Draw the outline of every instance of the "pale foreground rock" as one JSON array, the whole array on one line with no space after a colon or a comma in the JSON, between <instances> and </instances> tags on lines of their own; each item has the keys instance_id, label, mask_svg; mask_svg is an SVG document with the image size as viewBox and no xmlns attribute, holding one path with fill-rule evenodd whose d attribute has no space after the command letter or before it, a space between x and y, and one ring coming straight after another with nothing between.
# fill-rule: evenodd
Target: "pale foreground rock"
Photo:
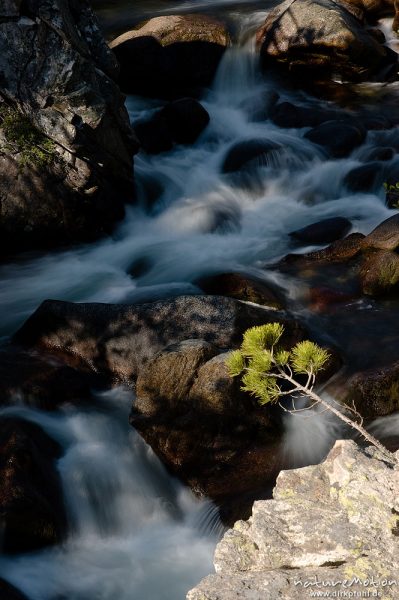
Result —
<instances>
[{"instance_id":1,"label":"pale foreground rock","mask_svg":"<svg viewBox=\"0 0 399 600\"><path fill-rule=\"evenodd\" d=\"M368 597L399 598L399 466L392 467L381 461L372 450L363 451L352 441L338 441L323 464L289 471L282 471L278 477L273 500L254 502L252 517L247 521L238 521L217 546L215 557L216 574L208 577L187 594L187 600L263 600L309 598L317 591L330 591L331 597L344 597L343 592L359 593L350 597L366 597L359 594L370 592Z\"/></svg>"}]
</instances>

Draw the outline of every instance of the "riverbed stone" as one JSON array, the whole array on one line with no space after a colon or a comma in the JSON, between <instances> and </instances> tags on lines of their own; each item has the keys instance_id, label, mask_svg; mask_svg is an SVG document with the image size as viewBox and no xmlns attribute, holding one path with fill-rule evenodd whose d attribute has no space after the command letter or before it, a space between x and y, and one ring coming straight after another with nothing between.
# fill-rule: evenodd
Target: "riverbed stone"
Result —
<instances>
[{"instance_id":1,"label":"riverbed stone","mask_svg":"<svg viewBox=\"0 0 399 600\"><path fill-rule=\"evenodd\" d=\"M352 226L351 222L347 219L343 217L332 217L311 224L305 227L290 233L291 237L301 242L309 244L324 244L333 242L346 236L350 230Z\"/></svg>"},{"instance_id":2,"label":"riverbed stone","mask_svg":"<svg viewBox=\"0 0 399 600\"><path fill-rule=\"evenodd\" d=\"M82 404L92 400L93 389L101 390L105 383L102 378L90 370L85 371L79 370L56 359L52 356L45 356L30 352L11 346L5 346L0 351L0 405L17 404L22 402L27 405L44 410L54 410L64 403Z\"/></svg>"},{"instance_id":3,"label":"riverbed stone","mask_svg":"<svg viewBox=\"0 0 399 600\"><path fill-rule=\"evenodd\" d=\"M362 291L365 295L376 297L386 295L393 292L398 288L399 278L399 255L391 251L380 250L380 251L370 253L365 256L360 272L360 276Z\"/></svg>"},{"instance_id":4,"label":"riverbed stone","mask_svg":"<svg viewBox=\"0 0 399 600\"><path fill-rule=\"evenodd\" d=\"M150 118L142 121L138 121L135 125L135 131L142 150L148 154L159 154L171 150L173 146L173 139L168 124L165 119L161 116L160 112L158 112Z\"/></svg>"},{"instance_id":5,"label":"riverbed stone","mask_svg":"<svg viewBox=\"0 0 399 600\"><path fill-rule=\"evenodd\" d=\"M355 7L360 10L364 12L368 19L372 20L379 19L385 16L391 16L395 14L394 0L340 0L339 3L341 3L344 7L348 5L351 7Z\"/></svg>"},{"instance_id":6,"label":"riverbed stone","mask_svg":"<svg viewBox=\"0 0 399 600\"><path fill-rule=\"evenodd\" d=\"M272 153L278 152L282 150L282 146L268 139L251 139L241 141L234 144L228 151L223 161L222 168L222 173L233 173L243 171L250 171L259 167L267 164L267 157Z\"/></svg>"},{"instance_id":7,"label":"riverbed stone","mask_svg":"<svg viewBox=\"0 0 399 600\"><path fill-rule=\"evenodd\" d=\"M206 277L196 281L195 284L207 294L221 295L255 303L273 308L279 309L283 308L283 303L281 297L267 282L255 277L246 274L232 272L234 273L222 273Z\"/></svg>"},{"instance_id":8,"label":"riverbed stone","mask_svg":"<svg viewBox=\"0 0 399 600\"><path fill-rule=\"evenodd\" d=\"M161 110L160 115L167 123L173 139L175 143L182 144L194 144L198 138L210 122L210 118L209 114L200 102L193 98L183 98L174 101L168 104Z\"/></svg>"},{"instance_id":9,"label":"riverbed stone","mask_svg":"<svg viewBox=\"0 0 399 600\"><path fill-rule=\"evenodd\" d=\"M112 227L124 214L124 203L134 199L133 158L137 145L124 104L124 98L114 80L118 71L116 60L107 46L88 3L84 0L59 1L41 0L20 3L17 16L0 21L0 69L2 76L0 87L0 183L2 190L0 221L1 251L5 253L36 247L46 247L94 238L111 231Z\"/></svg>"},{"instance_id":10,"label":"riverbed stone","mask_svg":"<svg viewBox=\"0 0 399 600\"><path fill-rule=\"evenodd\" d=\"M355 168L350 171L344 178L343 182L347 189L353 192L370 192L382 185L383 181L384 165L378 161L373 161Z\"/></svg>"},{"instance_id":11,"label":"riverbed stone","mask_svg":"<svg viewBox=\"0 0 399 600\"><path fill-rule=\"evenodd\" d=\"M358 233L354 233L341 240L337 240L325 248L304 254L289 254L279 263L283 267L289 267L296 264L303 265L307 263L338 263L345 262L357 256L362 250L363 241L365 238L364 234Z\"/></svg>"},{"instance_id":12,"label":"riverbed stone","mask_svg":"<svg viewBox=\"0 0 399 600\"><path fill-rule=\"evenodd\" d=\"M93 303L73 303L48 300L44 302L15 335L15 341L26 347L35 348L61 357L68 364L86 371L89 369L115 380L130 383L136 378L141 367L165 346L188 339L202 339L221 348L237 347L241 342L243 333L248 327L268 322L280 321L284 324L288 335L297 340L303 335L303 328L285 312L252 305L220 296L180 296L160 301L134 305L124 305Z\"/></svg>"},{"instance_id":13,"label":"riverbed stone","mask_svg":"<svg viewBox=\"0 0 399 600\"><path fill-rule=\"evenodd\" d=\"M364 142L366 135L366 131L360 123L353 123L341 120L339 121L328 121L312 129L305 134L305 138L325 149L333 158L340 158L348 156L353 150Z\"/></svg>"},{"instance_id":14,"label":"riverbed stone","mask_svg":"<svg viewBox=\"0 0 399 600\"><path fill-rule=\"evenodd\" d=\"M323 108L318 106L305 106L295 105L289 102L281 102L273 107L271 111L270 117L273 122L280 127L285 128L291 128L314 127L331 120L342 118L344 113L338 109Z\"/></svg>"},{"instance_id":15,"label":"riverbed stone","mask_svg":"<svg viewBox=\"0 0 399 600\"><path fill-rule=\"evenodd\" d=\"M110 46L117 58L121 66L119 82L123 91L154 97L175 98L190 95L211 84L220 61L230 41L230 36L224 24L215 18L199 14L187 14L185 15L168 15L152 18L137 28L124 33L111 42Z\"/></svg>"},{"instance_id":16,"label":"riverbed stone","mask_svg":"<svg viewBox=\"0 0 399 600\"><path fill-rule=\"evenodd\" d=\"M239 521L226 533L216 549L214 560L216 574L209 576L187 594L187 600L259 600L279 598L294 600L320 588L314 582L325 582L326 586L335 582L334 590L344 593L350 589L339 582L351 582L350 591L361 594L368 588L366 580L378 581L376 589L387 599L397 598L398 546L398 521L399 468L385 463L373 449L362 450L352 441L337 441L323 464L281 472L278 477L272 500L256 501L253 506L252 516L246 521Z\"/></svg>"},{"instance_id":17,"label":"riverbed stone","mask_svg":"<svg viewBox=\"0 0 399 600\"><path fill-rule=\"evenodd\" d=\"M361 415L367 419L373 419L377 417L391 414L399 409L399 361L379 368L374 368L354 374L346 383L344 391L340 395L344 403L351 407L354 406Z\"/></svg>"},{"instance_id":18,"label":"riverbed stone","mask_svg":"<svg viewBox=\"0 0 399 600\"><path fill-rule=\"evenodd\" d=\"M362 242L362 248L365 249L371 248L385 250L394 250L399 247L399 214L395 214L384 221L380 224L367 235Z\"/></svg>"},{"instance_id":19,"label":"riverbed stone","mask_svg":"<svg viewBox=\"0 0 399 600\"><path fill-rule=\"evenodd\" d=\"M55 464L61 453L61 449L39 426L21 419L1 417L0 422L0 475L2 483L0 491L0 519L2 535L0 545L1 553L14 553L27 552L58 543L64 538L66 531L66 515L63 500L60 480Z\"/></svg>"},{"instance_id":20,"label":"riverbed stone","mask_svg":"<svg viewBox=\"0 0 399 600\"><path fill-rule=\"evenodd\" d=\"M297 75L303 79L329 79L337 74L345 80L356 81L375 79L385 80L387 76L394 74L397 62L397 56L368 33L363 24L364 11L350 4L339 3L329 0L286 0L269 13L264 24L258 30L256 39L264 68L274 65L287 70L292 75Z\"/></svg>"}]
</instances>

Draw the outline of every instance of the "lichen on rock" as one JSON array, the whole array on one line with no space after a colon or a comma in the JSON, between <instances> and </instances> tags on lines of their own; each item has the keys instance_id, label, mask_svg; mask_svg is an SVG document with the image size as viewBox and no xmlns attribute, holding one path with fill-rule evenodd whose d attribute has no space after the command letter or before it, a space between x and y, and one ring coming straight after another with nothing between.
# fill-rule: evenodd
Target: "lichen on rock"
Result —
<instances>
[{"instance_id":1,"label":"lichen on rock","mask_svg":"<svg viewBox=\"0 0 399 600\"><path fill-rule=\"evenodd\" d=\"M290 600L301 598L311 590L325 589L358 592L376 589L386 598L397 598L399 586L398 570L399 468L388 465L378 458L378 453L370 449L362 450L352 441L338 441L322 464L289 471L282 471L278 477L272 500L254 502L252 517L246 522L239 522L226 533L215 552L216 574L208 577L187 594L187 600L230 600L235 597L244 600L261 600L279 598Z\"/></svg>"}]
</instances>

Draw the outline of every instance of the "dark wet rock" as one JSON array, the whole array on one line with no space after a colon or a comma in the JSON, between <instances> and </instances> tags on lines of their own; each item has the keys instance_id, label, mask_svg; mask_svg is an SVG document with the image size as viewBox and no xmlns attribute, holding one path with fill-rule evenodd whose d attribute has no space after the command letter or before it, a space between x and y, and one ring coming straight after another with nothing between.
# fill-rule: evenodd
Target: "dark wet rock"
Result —
<instances>
[{"instance_id":1,"label":"dark wet rock","mask_svg":"<svg viewBox=\"0 0 399 600\"><path fill-rule=\"evenodd\" d=\"M158 112L149 119L135 123L135 131L141 147L147 154L158 154L172 149L173 145L173 139L167 122Z\"/></svg>"},{"instance_id":2,"label":"dark wet rock","mask_svg":"<svg viewBox=\"0 0 399 600\"><path fill-rule=\"evenodd\" d=\"M302 106L298 106L288 102L283 102L273 107L271 114L271 120L280 127L289 128L315 127L325 122L343 117L343 111L331 109L325 109L317 107Z\"/></svg>"},{"instance_id":3,"label":"dark wet rock","mask_svg":"<svg viewBox=\"0 0 399 600\"><path fill-rule=\"evenodd\" d=\"M18 348L6 347L0 353L0 404L10 404L21 402L46 410L54 410L64 403L76 403L80 404L91 399L93 390L102 388L105 382L96 374L92 371L83 372L54 359L22 351Z\"/></svg>"},{"instance_id":4,"label":"dark wet rock","mask_svg":"<svg viewBox=\"0 0 399 600\"><path fill-rule=\"evenodd\" d=\"M194 283L207 294L216 295L220 295L235 298L239 300L248 301L258 304L279 309L282 308L282 302L277 293L263 280L240 273L223 273L203 278Z\"/></svg>"},{"instance_id":5,"label":"dark wet rock","mask_svg":"<svg viewBox=\"0 0 399 600\"><path fill-rule=\"evenodd\" d=\"M267 164L267 159L270 154L281 150L281 145L266 139L253 139L239 142L233 145L228 152L223 162L222 169L222 173L232 173L245 170L249 170Z\"/></svg>"},{"instance_id":6,"label":"dark wet rock","mask_svg":"<svg viewBox=\"0 0 399 600\"><path fill-rule=\"evenodd\" d=\"M352 227L351 223L348 219L341 217L335 217L322 220L290 233L290 236L297 240L307 244L324 244L333 242L346 236Z\"/></svg>"},{"instance_id":7,"label":"dark wet rock","mask_svg":"<svg viewBox=\"0 0 399 600\"><path fill-rule=\"evenodd\" d=\"M0 577L0 600L28 600L27 596L26 596L16 588L6 581Z\"/></svg>"},{"instance_id":8,"label":"dark wet rock","mask_svg":"<svg viewBox=\"0 0 399 600\"><path fill-rule=\"evenodd\" d=\"M366 295L375 297L385 295L398 288L399 278L399 255L391 251L381 250L379 251L370 253L366 255L360 272L360 276L362 292Z\"/></svg>"},{"instance_id":9,"label":"dark wet rock","mask_svg":"<svg viewBox=\"0 0 399 600\"><path fill-rule=\"evenodd\" d=\"M209 114L199 102L192 98L183 98L167 104L163 109L158 111L150 118L135 124L135 131L140 144L144 151L150 154L158 154L172 149L174 143L183 144L193 144L198 138L208 124L210 119Z\"/></svg>"},{"instance_id":10,"label":"dark wet rock","mask_svg":"<svg viewBox=\"0 0 399 600\"><path fill-rule=\"evenodd\" d=\"M310 307L312 311L322 313L335 312L338 304L339 305L347 304L358 298L352 294L339 290L325 286L320 286L311 288L309 293L310 299Z\"/></svg>"},{"instance_id":11,"label":"dark wet rock","mask_svg":"<svg viewBox=\"0 0 399 600\"><path fill-rule=\"evenodd\" d=\"M222 56L230 42L230 38L224 24L214 18L204 15L191 14L187 15L170 15L153 18L146 22L139 28L126 32L113 41L110 45L121 66L119 81L124 92L166 98L192 95L192 92L211 84Z\"/></svg>"},{"instance_id":12,"label":"dark wet rock","mask_svg":"<svg viewBox=\"0 0 399 600\"><path fill-rule=\"evenodd\" d=\"M114 379L128 382L135 378L143 364L151 358L165 346L191 338L203 339L222 348L230 348L239 345L243 332L250 326L272 321L280 321L284 323L289 333L295 338L301 335L302 327L285 313L243 303L233 299L216 296L182 296L175 298L140 305L78 304L50 300L43 303L16 334L15 339L24 346L40 348L59 356L74 366L93 369Z\"/></svg>"},{"instance_id":13,"label":"dark wet rock","mask_svg":"<svg viewBox=\"0 0 399 600\"><path fill-rule=\"evenodd\" d=\"M392 129L392 124L386 117L378 115L369 115L361 117L361 121L365 128L369 130L373 130L378 131Z\"/></svg>"},{"instance_id":14,"label":"dark wet rock","mask_svg":"<svg viewBox=\"0 0 399 600\"><path fill-rule=\"evenodd\" d=\"M193 144L198 138L210 122L210 116L204 107L196 100L192 98L182 98L167 105L161 110L160 117L164 119L168 125L173 141L179 144Z\"/></svg>"},{"instance_id":15,"label":"dark wet rock","mask_svg":"<svg viewBox=\"0 0 399 600\"><path fill-rule=\"evenodd\" d=\"M343 402L350 406L354 405L356 409L364 418L369 419L391 414L399 409L399 361L390 365L357 373L345 382L345 387L343 395Z\"/></svg>"},{"instance_id":16,"label":"dark wet rock","mask_svg":"<svg viewBox=\"0 0 399 600\"><path fill-rule=\"evenodd\" d=\"M117 63L105 42L87 2L38 0L15 4L18 16L0 22L0 70L2 74L0 92L0 183L2 190L0 225L1 250L8 252L34 247L48 247L84 239L92 239L110 231L112 227L124 214L124 203L134 199L133 154L137 149L137 143L130 125L122 94L114 81L117 74Z\"/></svg>"},{"instance_id":17,"label":"dark wet rock","mask_svg":"<svg viewBox=\"0 0 399 600\"><path fill-rule=\"evenodd\" d=\"M394 250L399 247L399 214L395 214L395 215L385 220L370 233L365 237L362 243L362 249L372 248L386 250Z\"/></svg>"},{"instance_id":18,"label":"dark wet rock","mask_svg":"<svg viewBox=\"0 0 399 600\"><path fill-rule=\"evenodd\" d=\"M180 411L183 413L188 410L187 403L190 404L189 396L198 368L216 355L219 351L214 345L199 339L192 339L168 346L147 362L146 366L141 371L136 382L136 399L134 405L135 413L141 417L149 418L156 417L160 410L165 413Z\"/></svg>"},{"instance_id":19,"label":"dark wet rock","mask_svg":"<svg viewBox=\"0 0 399 600\"><path fill-rule=\"evenodd\" d=\"M267 90L254 97L247 99L241 104L241 108L248 113L252 121L262 121L268 118L280 97L278 93L274 91Z\"/></svg>"},{"instance_id":20,"label":"dark wet rock","mask_svg":"<svg viewBox=\"0 0 399 600\"><path fill-rule=\"evenodd\" d=\"M30 551L61 542L66 531L66 517L59 475L56 470L55 461L61 454L61 448L35 424L15 418L1 418L0 423L0 476L2 483L0 491L1 550L6 553L16 553Z\"/></svg>"},{"instance_id":21,"label":"dark wet rock","mask_svg":"<svg viewBox=\"0 0 399 600\"><path fill-rule=\"evenodd\" d=\"M360 233L354 233L341 240L337 240L325 248L301 255L297 254L291 254L286 256L280 264L283 266L295 265L296 263L317 262L323 262L334 263L345 262L359 254L361 250L365 236Z\"/></svg>"},{"instance_id":22,"label":"dark wet rock","mask_svg":"<svg viewBox=\"0 0 399 600\"><path fill-rule=\"evenodd\" d=\"M266 408L260 407L251 398L240 391L238 380L229 377L225 363L227 354L203 340L187 340L182 343L167 347L147 363L140 372L137 382L137 397L131 413L131 423L169 468L199 494L206 494L226 509L229 497L233 497L238 501L241 494L250 496L274 480L281 457L280 430L272 421Z\"/></svg>"},{"instance_id":23,"label":"dark wet rock","mask_svg":"<svg viewBox=\"0 0 399 600\"><path fill-rule=\"evenodd\" d=\"M362 160L369 161L389 161L395 156L396 152L395 148L391 147L386 147L380 146L382 147L376 147L369 150L362 155Z\"/></svg>"},{"instance_id":24,"label":"dark wet rock","mask_svg":"<svg viewBox=\"0 0 399 600\"><path fill-rule=\"evenodd\" d=\"M358 123L353 124L346 121L328 121L319 126L315 127L305 134L305 138L316 144L321 146L332 156L336 158L341 158L349 155L353 150L364 142L366 135L366 130Z\"/></svg>"},{"instance_id":25,"label":"dark wet rock","mask_svg":"<svg viewBox=\"0 0 399 600\"><path fill-rule=\"evenodd\" d=\"M392 16L394 13L394 0L340 0L344 5L347 4L351 5L363 10L368 19L378 19L385 16Z\"/></svg>"},{"instance_id":26,"label":"dark wet rock","mask_svg":"<svg viewBox=\"0 0 399 600\"><path fill-rule=\"evenodd\" d=\"M347 189L354 192L364 192L371 191L379 186L381 186L383 182L384 172L384 165L380 162L375 161L362 165L351 170L344 178L343 182Z\"/></svg>"},{"instance_id":27,"label":"dark wet rock","mask_svg":"<svg viewBox=\"0 0 399 600\"><path fill-rule=\"evenodd\" d=\"M378 42L363 26L363 10L347 4L341 6L332 0L286 0L269 13L264 24L257 32L257 43L265 69L272 64L288 69L291 75L298 75L304 79L308 78L325 80L337 75L348 81L358 81L374 79L385 80L387 76L394 74L397 62L397 58L392 51Z\"/></svg>"}]
</instances>

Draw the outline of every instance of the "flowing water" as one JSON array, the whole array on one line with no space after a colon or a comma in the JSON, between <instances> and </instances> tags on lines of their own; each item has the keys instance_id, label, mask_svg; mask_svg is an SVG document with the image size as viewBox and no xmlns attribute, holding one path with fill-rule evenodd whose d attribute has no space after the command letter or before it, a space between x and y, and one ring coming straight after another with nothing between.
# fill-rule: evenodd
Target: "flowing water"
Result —
<instances>
[{"instance_id":1,"label":"flowing water","mask_svg":"<svg viewBox=\"0 0 399 600\"><path fill-rule=\"evenodd\" d=\"M351 220L354 231L366 232L393 213L385 207L383 186L369 193L349 193L342 182L346 174L361 162L365 148L392 144L396 132L370 132L364 145L347 159L331 160L303 137L305 129L281 129L269 121L257 119L259 100L278 90L280 98L308 105L316 102L304 94L286 89L271 77L262 78L258 69L252 33L266 16L255 4L218 0L218 8L225 4L237 31L237 43L226 52L215 81L201 100L211 116L211 123L193 147L179 147L155 157L139 153L135 161L138 195L138 205L129 207L125 219L112 238L70 250L43 255L27 255L0 267L0 309L2 316L0 335L6 339L47 297L75 301L140 302L183 293L200 293L193 282L200 277L222 271L245 271L284 287L288 306L307 320L310 311L300 303L304 284L268 267L293 249L288 232L327 217L344 216ZM215 542L222 530L215 507L211 503L196 500L189 491L171 477L127 423L131 393L119 388L102 396L94 409L79 410L71 407L50 414L20 406L3 409L1 415L16 415L38 423L65 448L59 465L72 532L61 547L11 559L0 558L0 573L35 600L181 600L189 588L210 571ZM285 451L292 466L312 463L321 459L342 430L326 413L315 418L304 414L285 417ZM239 140L266 138L282 145L283 151L276 152L248 179L221 175L221 165L228 149ZM382 311L372 303L356 302L334 323L322 319L314 326L332 342L350 345L360 337L347 324L358 319L372 323L367 332L371 355L375 339L382 337L381 320L373 321ZM384 94L396 95L395 83L385 88L376 84L357 88L357 97L377 108ZM130 96L126 103L133 122L148 116L163 103ZM399 432L398 418L378 420L373 426L380 436L396 437ZM399 314L396 305L383 307L387 333ZM151 2L152 14L166 12L166 2ZM168 4L168 12L188 7L189 3ZM395 335L387 345L387 354L398 344Z\"/></svg>"}]
</instances>

